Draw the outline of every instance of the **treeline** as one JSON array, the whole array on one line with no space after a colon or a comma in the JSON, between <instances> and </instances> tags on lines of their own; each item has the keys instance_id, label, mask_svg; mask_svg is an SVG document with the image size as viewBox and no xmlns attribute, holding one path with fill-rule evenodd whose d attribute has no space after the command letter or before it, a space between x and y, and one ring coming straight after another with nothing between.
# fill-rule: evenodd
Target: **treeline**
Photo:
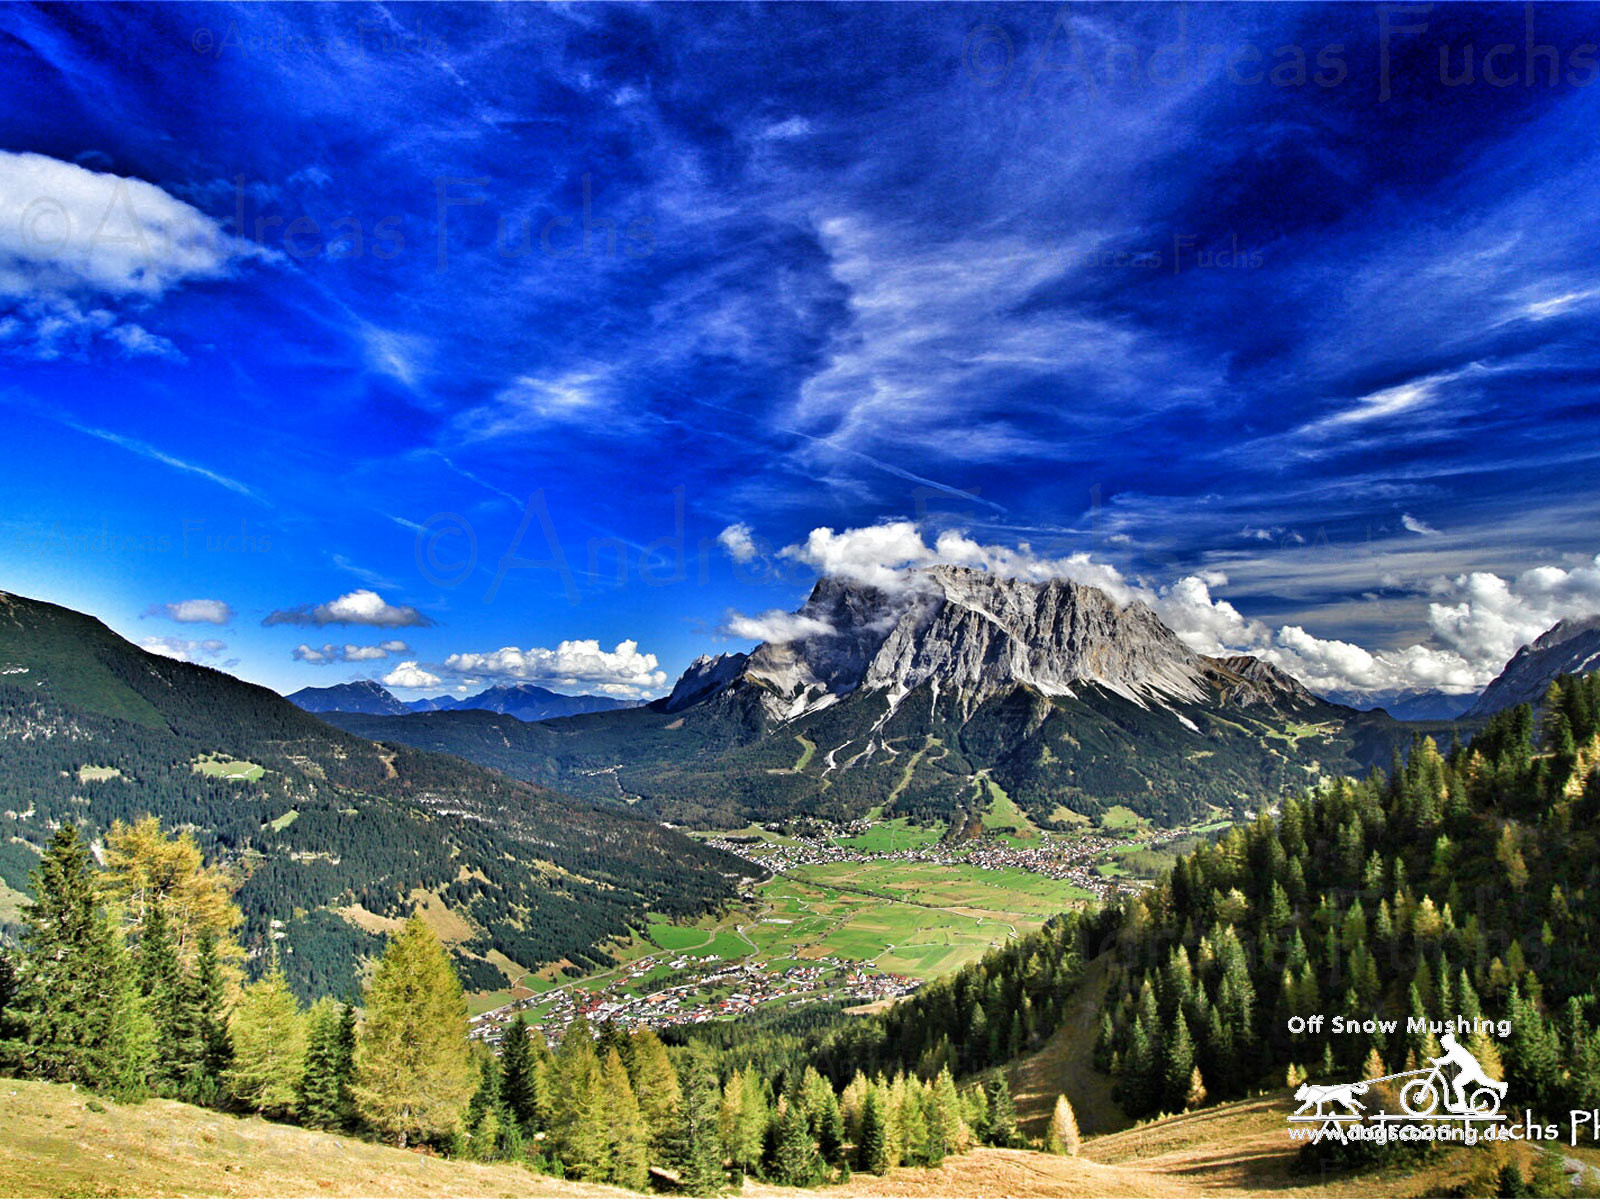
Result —
<instances>
[{"instance_id":1,"label":"treeline","mask_svg":"<svg viewBox=\"0 0 1600 1200\"><path fill-rule=\"evenodd\" d=\"M857 1072L840 1090L815 1069L765 1071L752 1063L726 1070L706 1047L669 1048L652 1032L573 1024L555 1051L518 1015L503 1032L501 1054L469 1041L466 1001L449 956L423 920L414 914L388 942L356 1004L324 999L306 1009L288 985L274 941L261 977L242 983L243 951L233 936L241 920L226 875L208 866L191 836L168 837L153 818L110 830L101 871L72 825L58 831L34 873L19 953L0 953L0 1065L11 1074L78 1085L133 1102L152 1094L482 1160L522 1161L546 1173L643 1189L653 1168L691 1194L714 1194L751 1176L782 1185L807 1186L902 1164L933 1166L979 1142L1019 1146L1015 1109L1003 1076L959 1090L949 1065L926 1075ZM1075 1153L1078 1130L1064 1099L1050 1128L1049 1149Z\"/></svg>"},{"instance_id":2,"label":"treeline","mask_svg":"<svg viewBox=\"0 0 1600 1200\"><path fill-rule=\"evenodd\" d=\"M1374 1078L1417 1068L1442 1052L1433 1032L1408 1031L1408 1019L1509 1018L1511 1038L1502 1044L1480 1032L1461 1039L1492 1075L1504 1072L1519 1106L1554 1112L1600 1105L1600 1007L1595 992L1600 857L1600 675L1557 680L1544 699L1538 723L1527 705L1497 715L1469 745L1443 754L1425 738L1389 774L1336 782L1314 795L1286 800L1276 821L1266 815L1183 858L1159 884L1126 904L1115 939L1117 968L1098 1035L1098 1061L1115 1078L1120 1102L1133 1116L1193 1107L1197 1096L1221 1099L1284 1081ZM1316 1013L1398 1020L1395 1033L1371 1037L1289 1032L1289 1017Z\"/></svg>"}]
</instances>

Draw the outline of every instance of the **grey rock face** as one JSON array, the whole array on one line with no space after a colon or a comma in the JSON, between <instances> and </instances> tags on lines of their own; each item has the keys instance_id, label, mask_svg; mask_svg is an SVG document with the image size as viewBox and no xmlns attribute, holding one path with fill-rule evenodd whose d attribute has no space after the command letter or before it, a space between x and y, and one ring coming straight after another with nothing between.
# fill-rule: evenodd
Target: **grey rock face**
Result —
<instances>
[{"instance_id":1,"label":"grey rock face","mask_svg":"<svg viewBox=\"0 0 1600 1200\"><path fill-rule=\"evenodd\" d=\"M698 661L679 683L667 707L680 706L740 679L761 687L767 713L779 720L800 716L857 691L888 693L891 702L925 683L958 697L969 710L999 692L1022 684L1048 695L1073 695L1076 688L1094 684L1142 704L1205 701L1214 687L1232 688L1241 702L1313 700L1296 681L1251 658L1216 661L1192 651L1143 603L1120 606L1102 590L1065 580L1030 583L967 568L940 566L910 573L905 587L892 592L831 578L820 580L798 614L825 625L828 631L785 643L763 643L738 669L727 663L716 671L726 682L710 684L713 660Z\"/></svg>"},{"instance_id":2,"label":"grey rock face","mask_svg":"<svg viewBox=\"0 0 1600 1200\"><path fill-rule=\"evenodd\" d=\"M1470 717L1486 716L1523 703L1539 705L1550 683L1562 674L1579 674L1600 669L1600 615L1563 620L1517 652L1466 715Z\"/></svg>"}]
</instances>

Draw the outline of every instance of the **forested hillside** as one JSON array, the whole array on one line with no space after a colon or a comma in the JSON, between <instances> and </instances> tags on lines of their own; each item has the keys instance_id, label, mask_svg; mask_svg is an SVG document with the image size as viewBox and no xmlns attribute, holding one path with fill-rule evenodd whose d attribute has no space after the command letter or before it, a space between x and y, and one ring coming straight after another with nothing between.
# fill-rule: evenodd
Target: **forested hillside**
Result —
<instances>
[{"instance_id":1,"label":"forested hillside","mask_svg":"<svg viewBox=\"0 0 1600 1200\"><path fill-rule=\"evenodd\" d=\"M304 996L349 993L360 958L381 943L338 910L363 920L405 917L423 892L441 896L469 920L472 936L457 947L457 963L480 986L500 986L504 976L485 957L496 951L524 967L565 959L581 969L606 957L595 947L640 925L647 911L676 917L697 914L725 899L748 865L644 819L551 793L456 759L403 747L379 747L326 725L271 692L211 669L146 654L82 613L0 594L0 882L21 893L53 827L72 822L97 839L116 821L155 815L168 827L193 831L202 848L236 873L245 945L261 950L271 921L284 922L283 957L292 984Z\"/></svg>"},{"instance_id":2,"label":"forested hillside","mask_svg":"<svg viewBox=\"0 0 1600 1200\"><path fill-rule=\"evenodd\" d=\"M999 785L1040 825L1066 825L1122 804L1164 825L1219 811L1243 814L1319 777L1384 763L1421 728L1447 741L1471 727L1456 723L1408 724L1307 698L1289 713L1267 704L1146 706L1089 684L1068 698L1017 687L967 710L959 699L925 684L891 705L884 693L862 694L788 722L773 721L747 686L678 712L658 702L646 707L531 724L481 711L397 717L329 712L327 720L362 737L454 754L520 778L601 800L623 800L673 823L726 828L806 814L847 821L874 809L940 825L983 794L978 772Z\"/></svg>"},{"instance_id":3,"label":"forested hillside","mask_svg":"<svg viewBox=\"0 0 1600 1200\"><path fill-rule=\"evenodd\" d=\"M1388 773L1329 783L1183 857L1167 877L1120 908L1064 916L875 1017L859 1020L822 1012L812 1021L690 1035L777 1070L811 1064L838 1082L857 1070L975 1072L1010 1061L1049 1038L1088 961L1102 956L1111 969L1096 1041L1098 1066L1113 1075L1120 1104L1132 1116L1172 1112L1296 1080L1359 1079L1402 1071L1441 1051L1433 1033L1406 1033L1408 1017L1509 1019L1510 1039L1461 1038L1490 1071L1503 1070L1518 1104L1553 1114L1600 1104L1600 1011L1594 978L1600 927L1600 674L1552 684L1538 722L1528 705L1499 714L1468 746L1444 755L1426 738ZM1287 1017L1319 1013L1399 1020L1393 1036L1290 1035Z\"/></svg>"}]
</instances>

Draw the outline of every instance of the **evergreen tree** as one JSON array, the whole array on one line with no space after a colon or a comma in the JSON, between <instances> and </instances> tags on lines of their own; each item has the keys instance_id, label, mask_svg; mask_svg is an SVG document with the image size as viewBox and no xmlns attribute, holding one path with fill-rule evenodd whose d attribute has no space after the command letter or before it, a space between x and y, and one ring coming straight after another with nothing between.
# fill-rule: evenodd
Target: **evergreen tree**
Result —
<instances>
[{"instance_id":1,"label":"evergreen tree","mask_svg":"<svg viewBox=\"0 0 1600 1200\"><path fill-rule=\"evenodd\" d=\"M23 908L24 963L14 1011L21 1019L13 1057L24 1074L37 1078L79 1084L123 1098L136 1098L143 1093L149 1063L151 1032L132 962L99 901L94 868L75 827L69 824L58 829L29 880L35 899Z\"/></svg>"},{"instance_id":2,"label":"evergreen tree","mask_svg":"<svg viewBox=\"0 0 1600 1200\"><path fill-rule=\"evenodd\" d=\"M298 1110L301 1122L313 1128L336 1130L348 1127L354 1111L352 1092L354 1078L355 1014L352 1006L324 999L314 1006L308 1017L308 1040Z\"/></svg>"},{"instance_id":3,"label":"evergreen tree","mask_svg":"<svg viewBox=\"0 0 1600 1200\"><path fill-rule=\"evenodd\" d=\"M992 1078L987 1089L989 1114L988 1141L997 1147L1015 1147L1021 1145L1021 1137L1017 1122L1017 1117L1008 1079L1004 1071L998 1071Z\"/></svg>"},{"instance_id":4,"label":"evergreen tree","mask_svg":"<svg viewBox=\"0 0 1600 1200\"><path fill-rule=\"evenodd\" d=\"M889 1133L881 1088L873 1087L865 1094L861 1111L861 1128L857 1149L857 1169L880 1175L886 1173L890 1166Z\"/></svg>"},{"instance_id":5,"label":"evergreen tree","mask_svg":"<svg viewBox=\"0 0 1600 1200\"><path fill-rule=\"evenodd\" d=\"M355 1094L361 1114L377 1130L403 1147L412 1141L444 1138L459 1128L461 1112L473 1093L477 1081L467 1043L467 1005L456 973L438 938L418 915L413 915L389 942L364 996L365 1022L358 1045Z\"/></svg>"},{"instance_id":6,"label":"evergreen tree","mask_svg":"<svg viewBox=\"0 0 1600 1200\"><path fill-rule=\"evenodd\" d=\"M305 1018L282 970L274 945L269 969L263 977L247 985L233 1011L229 1030L234 1057L224 1079L233 1098L248 1108L272 1116L288 1116L295 1111L305 1070L306 1044Z\"/></svg>"},{"instance_id":7,"label":"evergreen tree","mask_svg":"<svg viewBox=\"0 0 1600 1200\"><path fill-rule=\"evenodd\" d=\"M504 1029L501 1044L500 1071L500 1095L505 1105L524 1134L531 1135L535 1132L538 1118L538 1091L534 1051L526 1018L520 1011Z\"/></svg>"},{"instance_id":8,"label":"evergreen tree","mask_svg":"<svg viewBox=\"0 0 1600 1200\"><path fill-rule=\"evenodd\" d=\"M812 1139L806 1108L800 1094L792 1094L783 1101L783 1110L779 1117L774 1158L773 1181L781 1186L806 1187L814 1183L819 1175L819 1163L815 1144Z\"/></svg>"},{"instance_id":9,"label":"evergreen tree","mask_svg":"<svg viewBox=\"0 0 1600 1200\"><path fill-rule=\"evenodd\" d=\"M163 901L156 899L149 905L133 958L139 991L151 1020L153 1031L150 1085L155 1094L168 1097L180 1097L185 1063L185 1053L196 1018L190 1007L191 998L180 968Z\"/></svg>"},{"instance_id":10,"label":"evergreen tree","mask_svg":"<svg viewBox=\"0 0 1600 1200\"><path fill-rule=\"evenodd\" d=\"M225 986L218 954L218 937L212 929L203 928L198 936L194 965L185 977L184 1023L179 1051L179 1098L196 1104L215 1105L222 1098L225 1074L232 1062L232 1049L225 1006Z\"/></svg>"}]
</instances>

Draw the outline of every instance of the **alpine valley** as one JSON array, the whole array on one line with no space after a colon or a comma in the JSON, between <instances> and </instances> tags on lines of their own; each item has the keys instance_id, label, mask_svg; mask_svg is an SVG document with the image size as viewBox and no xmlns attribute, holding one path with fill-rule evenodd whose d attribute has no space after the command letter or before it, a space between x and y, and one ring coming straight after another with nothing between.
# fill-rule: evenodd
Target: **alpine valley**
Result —
<instances>
[{"instance_id":1,"label":"alpine valley","mask_svg":"<svg viewBox=\"0 0 1600 1200\"><path fill-rule=\"evenodd\" d=\"M328 711L326 719L366 738L459 755L517 777L598 800L619 800L673 824L726 828L809 815L842 822L872 814L942 826L988 806L998 788L1040 827L1070 829L1120 806L1162 825L1243 815L1319 779L1384 765L1421 730L1448 743L1460 724L1397 722L1381 711L1362 712L1316 697L1288 675L1250 656L1215 658L1195 653L1142 602L1120 605L1101 589L1061 579L1036 584L964 567L940 566L906 573L891 590L825 576L790 622L797 638L695 661L667 697L642 707L529 724L482 711L387 716Z\"/></svg>"},{"instance_id":2,"label":"alpine valley","mask_svg":"<svg viewBox=\"0 0 1600 1200\"><path fill-rule=\"evenodd\" d=\"M382 747L332 728L270 691L209 668L146 653L85 614L0 592L0 897L23 893L52 830L69 821L97 839L115 822L156 815L167 828L194 831L206 853L236 868L246 946L265 947L275 921L291 978L302 995L349 994L362 958L383 945L378 934L417 908L454 912L465 925L455 947L457 967L472 988L503 987L507 971L558 961L585 968L611 961L603 947L647 918L694 917L728 898L749 865L622 809L571 799L456 759L399 745Z\"/></svg>"}]
</instances>

